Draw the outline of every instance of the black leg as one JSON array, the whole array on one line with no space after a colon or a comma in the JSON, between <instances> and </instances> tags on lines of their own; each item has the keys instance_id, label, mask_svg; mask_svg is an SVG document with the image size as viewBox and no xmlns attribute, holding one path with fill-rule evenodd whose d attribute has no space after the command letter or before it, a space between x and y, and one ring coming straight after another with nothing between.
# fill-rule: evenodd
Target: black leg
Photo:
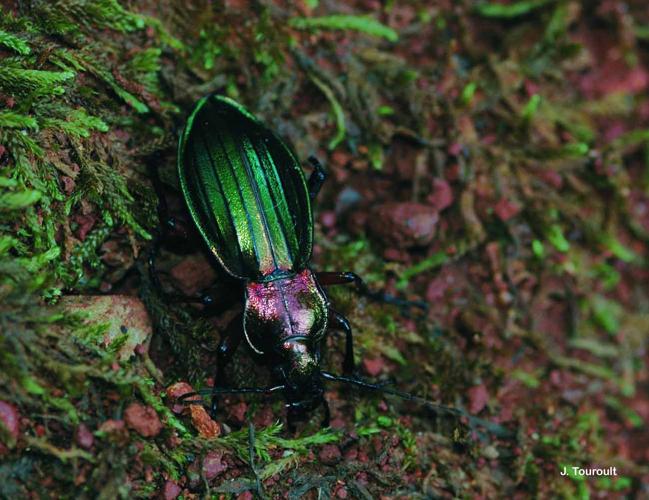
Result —
<instances>
[{"instance_id":1,"label":"black leg","mask_svg":"<svg viewBox=\"0 0 649 500\"><path fill-rule=\"evenodd\" d=\"M309 161L314 168L314 170L311 174L308 180L308 188L310 199L314 200L319 192L325 180L326 180L327 174L324 168L317 159L313 156L309 157Z\"/></svg>"},{"instance_id":2,"label":"black leg","mask_svg":"<svg viewBox=\"0 0 649 500\"><path fill-rule=\"evenodd\" d=\"M349 375L353 373L355 368L353 345L353 339L352 330L348 320L338 312L330 308L329 313L329 323L331 328L342 330L345 333L346 341L345 355L343 365L343 372L345 375Z\"/></svg>"},{"instance_id":3,"label":"black leg","mask_svg":"<svg viewBox=\"0 0 649 500\"><path fill-rule=\"evenodd\" d=\"M287 412L286 416L287 420L287 428L290 434L295 434L296 430L296 421L298 421L298 418L297 418L295 413L289 409Z\"/></svg>"},{"instance_id":4,"label":"black leg","mask_svg":"<svg viewBox=\"0 0 649 500\"><path fill-rule=\"evenodd\" d=\"M315 274L319 283L324 286L340 285L353 283L359 293L373 300L390 304L396 305L400 307L417 307L424 310L428 310L428 305L423 301L411 301L397 297L387 293L374 291L370 289L360 276L352 272L320 272Z\"/></svg>"},{"instance_id":5,"label":"black leg","mask_svg":"<svg viewBox=\"0 0 649 500\"><path fill-rule=\"evenodd\" d=\"M228 384L225 373L225 368L232 358L243 337L242 315L237 315L230 323L224 333L219 345L217 353L217 368L213 388L226 388ZM218 400L216 394L212 393L211 408L210 415L215 418L218 407Z\"/></svg>"},{"instance_id":6,"label":"black leg","mask_svg":"<svg viewBox=\"0 0 649 500\"><path fill-rule=\"evenodd\" d=\"M324 409L324 416L323 420L321 424L322 428L326 428L330 426L330 409L327 401L323 396L322 400L322 404Z\"/></svg>"}]
</instances>

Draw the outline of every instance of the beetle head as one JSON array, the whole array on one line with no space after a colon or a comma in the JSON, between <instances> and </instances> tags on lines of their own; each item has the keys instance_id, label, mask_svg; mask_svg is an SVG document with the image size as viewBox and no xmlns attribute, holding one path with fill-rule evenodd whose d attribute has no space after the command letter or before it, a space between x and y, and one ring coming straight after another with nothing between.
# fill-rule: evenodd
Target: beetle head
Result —
<instances>
[{"instance_id":1,"label":"beetle head","mask_svg":"<svg viewBox=\"0 0 649 500\"><path fill-rule=\"evenodd\" d=\"M324 399L324 388L320 371L318 358L310 348L307 337L294 337L282 343L280 350L280 362L275 369L276 375L285 388L286 405L289 412L296 419L303 417L323 403Z\"/></svg>"}]
</instances>

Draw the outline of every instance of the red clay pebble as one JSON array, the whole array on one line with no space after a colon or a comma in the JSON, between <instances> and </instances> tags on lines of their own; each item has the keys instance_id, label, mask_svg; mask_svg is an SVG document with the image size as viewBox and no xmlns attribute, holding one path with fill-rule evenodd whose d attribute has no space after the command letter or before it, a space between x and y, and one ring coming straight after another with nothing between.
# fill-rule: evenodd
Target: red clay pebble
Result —
<instances>
[{"instance_id":1,"label":"red clay pebble","mask_svg":"<svg viewBox=\"0 0 649 500\"><path fill-rule=\"evenodd\" d=\"M85 449L90 449L93 445L94 441L94 437L92 433L85 424L81 423L77 428L75 434L75 440L79 446Z\"/></svg>"},{"instance_id":2,"label":"red clay pebble","mask_svg":"<svg viewBox=\"0 0 649 500\"><path fill-rule=\"evenodd\" d=\"M494 211L499 218L504 222L509 220L520 212L520 207L513 202L505 198L501 198L494 207Z\"/></svg>"},{"instance_id":3,"label":"red clay pebble","mask_svg":"<svg viewBox=\"0 0 649 500\"><path fill-rule=\"evenodd\" d=\"M427 201L438 211L442 211L453 203L453 194L449 184L445 179L436 178L433 182L433 193L429 194Z\"/></svg>"},{"instance_id":4,"label":"red clay pebble","mask_svg":"<svg viewBox=\"0 0 649 500\"><path fill-rule=\"evenodd\" d=\"M379 375L383 370L385 364L382 358L365 358L362 362L363 370L369 375L375 377Z\"/></svg>"},{"instance_id":5,"label":"red clay pebble","mask_svg":"<svg viewBox=\"0 0 649 500\"><path fill-rule=\"evenodd\" d=\"M162 424L155 410L151 407L143 405L139 403L131 403L125 411L124 417L127 425L143 437L154 437L158 435L162 429Z\"/></svg>"},{"instance_id":6,"label":"red clay pebble","mask_svg":"<svg viewBox=\"0 0 649 500\"><path fill-rule=\"evenodd\" d=\"M179 414L183 412L186 408L186 406L182 404L176 403L176 400L185 394L189 393L194 392L193 387L189 384L185 382L178 382L168 387L166 391L167 395L173 404L172 409L173 413Z\"/></svg>"},{"instance_id":7,"label":"red clay pebble","mask_svg":"<svg viewBox=\"0 0 649 500\"><path fill-rule=\"evenodd\" d=\"M480 412L486 405L489 399L489 395L485 386L482 383L481 385L475 386L469 389L467 394L470 402L469 409L470 412L476 414Z\"/></svg>"},{"instance_id":8,"label":"red clay pebble","mask_svg":"<svg viewBox=\"0 0 649 500\"><path fill-rule=\"evenodd\" d=\"M4 401L0 401L0 419L6 428L10 435L14 440L18 439L19 435L19 426L20 416L16 408L12 405Z\"/></svg>"},{"instance_id":9,"label":"red clay pebble","mask_svg":"<svg viewBox=\"0 0 649 500\"><path fill-rule=\"evenodd\" d=\"M387 203L379 205L373 209L369 221L369 230L386 245L400 249L428 245L433 239L439 217L434 207L418 203L408 202L400 203Z\"/></svg>"},{"instance_id":10,"label":"red clay pebble","mask_svg":"<svg viewBox=\"0 0 649 500\"><path fill-rule=\"evenodd\" d=\"M237 496L237 500L252 500L253 498L253 496L251 492L249 491L245 491Z\"/></svg>"},{"instance_id":11,"label":"red clay pebble","mask_svg":"<svg viewBox=\"0 0 649 500\"><path fill-rule=\"evenodd\" d=\"M203 406L195 405L190 405L190 411L192 422L194 426L202 437L209 438L217 437L221 434L221 430L219 424L213 421Z\"/></svg>"},{"instance_id":12,"label":"red clay pebble","mask_svg":"<svg viewBox=\"0 0 649 500\"><path fill-rule=\"evenodd\" d=\"M211 285L216 278L216 274L208 261L200 256L189 256L171 269L170 273L184 293L191 295Z\"/></svg>"},{"instance_id":13,"label":"red clay pebble","mask_svg":"<svg viewBox=\"0 0 649 500\"><path fill-rule=\"evenodd\" d=\"M228 469L228 465L223 459L223 451L210 451L204 458L202 467L203 473L208 481L215 478L220 474Z\"/></svg>"},{"instance_id":14,"label":"red clay pebble","mask_svg":"<svg viewBox=\"0 0 649 500\"><path fill-rule=\"evenodd\" d=\"M318 457L321 462L327 465L335 465L340 461L341 457L341 453L339 447L332 444L328 444L323 446L319 453Z\"/></svg>"},{"instance_id":15,"label":"red clay pebble","mask_svg":"<svg viewBox=\"0 0 649 500\"><path fill-rule=\"evenodd\" d=\"M320 220L324 227L330 229L334 227L336 223L336 216L334 212L332 211L323 211L320 216Z\"/></svg>"},{"instance_id":16,"label":"red clay pebble","mask_svg":"<svg viewBox=\"0 0 649 500\"><path fill-rule=\"evenodd\" d=\"M0 420L9 433L7 445L12 446L19 437L20 427L20 416L17 409L12 405L4 401L0 401ZM6 446L0 442L0 455L4 454L7 450Z\"/></svg>"},{"instance_id":17,"label":"red clay pebble","mask_svg":"<svg viewBox=\"0 0 649 500\"><path fill-rule=\"evenodd\" d=\"M165 500L173 500L177 498L180 494L182 492L182 488L173 481L167 481L164 486L163 492L163 496Z\"/></svg>"}]
</instances>

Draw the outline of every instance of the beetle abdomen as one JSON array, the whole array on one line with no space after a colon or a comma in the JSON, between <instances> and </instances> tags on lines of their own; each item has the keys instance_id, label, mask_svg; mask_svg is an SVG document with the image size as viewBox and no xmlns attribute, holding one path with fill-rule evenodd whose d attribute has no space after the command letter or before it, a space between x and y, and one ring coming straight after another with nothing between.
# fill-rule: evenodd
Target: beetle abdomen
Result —
<instances>
[{"instance_id":1,"label":"beetle abdomen","mask_svg":"<svg viewBox=\"0 0 649 500\"><path fill-rule=\"evenodd\" d=\"M312 214L304 175L298 162L285 144L244 108L226 97L211 95L200 100L189 118L180 141L178 167L181 187L191 215L209 247L228 273L238 278L260 281L300 270L305 267L310 257L312 246Z\"/></svg>"}]
</instances>

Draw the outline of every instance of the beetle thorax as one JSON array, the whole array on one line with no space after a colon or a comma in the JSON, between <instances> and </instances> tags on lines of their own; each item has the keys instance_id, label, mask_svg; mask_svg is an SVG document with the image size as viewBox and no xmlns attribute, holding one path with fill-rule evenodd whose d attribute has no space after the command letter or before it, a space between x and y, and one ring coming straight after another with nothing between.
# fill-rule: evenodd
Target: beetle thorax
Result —
<instances>
[{"instance_id":1,"label":"beetle thorax","mask_svg":"<svg viewBox=\"0 0 649 500\"><path fill-rule=\"evenodd\" d=\"M265 282L249 282L246 286L246 302L244 316L244 330L249 344L257 353L281 352L284 344L291 339L304 338L307 344L314 346L323 337L327 324L327 300L310 270L306 269L294 275Z\"/></svg>"}]
</instances>

